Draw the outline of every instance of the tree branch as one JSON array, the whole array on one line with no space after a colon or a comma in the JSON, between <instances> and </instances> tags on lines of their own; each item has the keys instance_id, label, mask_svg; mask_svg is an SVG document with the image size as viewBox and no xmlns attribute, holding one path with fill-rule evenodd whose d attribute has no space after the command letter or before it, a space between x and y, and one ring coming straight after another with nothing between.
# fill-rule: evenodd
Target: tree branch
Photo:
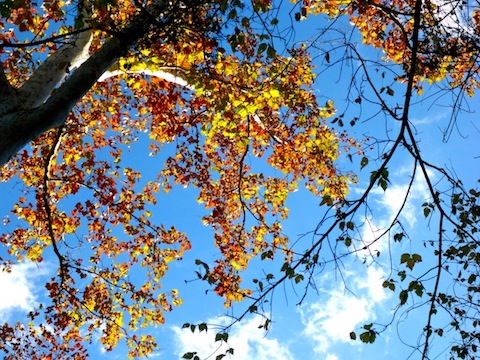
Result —
<instances>
[{"instance_id":1,"label":"tree branch","mask_svg":"<svg viewBox=\"0 0 480 360\"><path fill-rule=\"evenodd\" d=\"M0 166L4 165L9 159L28 143L43 133L64 123L70 111L76 104L91 88L103 74L141 38L147 34L150 28L150 24L147 20L152 16L160 16L167 6L153 5L136 17L120 32L111 37L99 50L84 61L76 48L65 48L65 53L56 57L56 53L48 58L20 90L18 100L23 102L22 107L16 112L0 117ZM83 61L80 67L72 72L71 76L43 103L45 97L49 95L66 74L58 70L67 68L67 64L62 64L64 59ZM85 37L86 33L82 33L78 35ZM53 67L54 71L49 70L48 66ZM51 80L47 77L52 76L56 78ZM47 86L42 81L48 82ZM170 26L167 22L166 27ZM44 87L48 88L48 92Z\"/></svg>"},{"instance_id":2,"label":"tree branch","mask_svg":"<svg viewBox=\"0 0 480 360\"><path fill-rule=\"evenodd\" d=\"M15 91L6 77L3 67L3 63L0 62L0 115L5 114L11 111L16 107L17 103Z\"/></svg>"},{"instance_id":3,"label":"tree branch","mask_svg":"<svg viewBox=\"0 0 480 360\"><path fill-rule=\"evenodd\" d=\"M439 241L438 246L438 250L437 259L438 257L437 271L434 288L430 301L430 308L429 310L427 324L425 328L426 333L426 337L422 354L422 360L428 359L428 352L429 340L432 333L431 322L433 316L435 312L435 305L436 299L438 292L439 285L442 269L442 262L443 252L442 248L443 236L443 214L440 214L439 227L439 234L438 239Z\"/></svg>"},{"instance_id":4,"label":"tree branch","mask_svg":"<svg viewBox=\"0 0 480 360\"><path fill-rule=\"evenodd\" d=\"M24 48L42 45L49 43L63 43L67 42L66 38L85 32L93 30L91 27L86 27L81 29L75 30L66 34L56 35L46 38L39 40L34 40L24 43L14 43L8 42L0 43L0 49L5 48Z\"/></svg>"},{"instance_id":5,"label":"tree branch","mask_svg":"<svg viewBox=\"0 0 480 360\"><path fill-rule=\"evenodd\" d=\"M58 128L56 136L49 153L46 159L46 163L44 168L43 185L43 189L42 196L44 208L47 216L48 232L52 244L53 250L59 261L59 272L61 280L61 290L65 282L65 275L67 270L67 266L65 257L59 251L53 226L52 210L50 206L49 199L48 189L50 174L51 167L53 158L56 154L61 141L63 131L63 127Z\"/></svg>"},{"instance_id":6,"label":"tree branch","mask_svg":"<svg viewBox=\"0 0 480 360\"><path fill-rule=\"evenodd\" d=\"M52 92L67 76L71 70L80 66L89 56L89 49L92 39L92 30L75 33L71 38L69 42L60 47L58 51L49 56L34 72L30 78L22 85L18 91L18 102L24 110L40 106L49 97ZM78 7L78 17L83 23L86 29L92 14L81 1Z\"/></svg>"}]
</instances>

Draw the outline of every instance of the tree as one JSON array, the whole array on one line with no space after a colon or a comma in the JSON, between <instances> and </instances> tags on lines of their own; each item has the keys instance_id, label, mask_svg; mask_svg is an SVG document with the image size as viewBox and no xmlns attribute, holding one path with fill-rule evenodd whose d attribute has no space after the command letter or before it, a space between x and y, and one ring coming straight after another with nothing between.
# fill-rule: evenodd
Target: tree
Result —
<instances>
[{"instance_id":1,"label":"tree","mask_svg":"<svg viewBox=\"0 0 480 360\"><path fill-rule=\"evenodd\" d=\"M176 229L156 225L149 220L151 204L155 204L157 191L168 191L174 183L199 188L198 200L211 212L202 220L215 231L215 242L222 254L206 276L218 294L224 297L227 305L251 293L242 287L239 272L257 254L270 259L278 249L286 249L286 238L281 232L280 220L286 216L285 198L303 178L313 192L330 194L332 198L343 197L350 175L338 172L333 163L338 156L340 142L350 144L351 140L338 138L323 122L333 111L330 102L320 107L309 88L313 80L307 52L301 48L288 58L277 55L265 40L255 49L258 38L248 24L248 16L241 19L234 14L242 8L241 2L127 2L44 2L41 9L26 1L3 4L3 15L17 30L3 33L2 117L1 162L8 162L1 172L4 182L18 176L26 184L26 191L13 206L13 214L24 221L0 238L9 251L2 263L5 272L17 261L43 262L44 253L50 249L58 260L58 275L45 285L52 301L32 313L30 324L3 325L2 336L6 357L35 358L81 358L87 355L83 345L91 340L91 329L102 328L101 342L108 351L125 336L132 357L147 355L157 345L152 337L130 334L136 328L164 323L163 313L182 303L176 290L163 291L161 281L171 262L179 259L191 246L187 237ZM141 173L122 164L122 156L144 131L152 140L149 151L155 157L162 144L175 142L176 151L167 161L155 180L140 184ZM238 55L230 55L223 49L219 27L225 16L244 30L235 29L228 39L238 48ZM244 160L249 152L290 176L268 176L253 170ZM128 280L132 269L143 272L145 281L137 283ZM268 3L260 1L249 11L257 13L268 9ZM123 227L122 235L115 230Z\"/></svg>"},{"instance_id":2,"label":"tree","mask_svg":"<svg viewBox=\"0 0 480 360\"><path fill-rule=\"evenodd\" d=\"M367 206L373 187L389 188L389 163L399 153L410 155L424 177L431 196L420 211L438 222L438 238L431 242L435 275L430 283L413 271L426 254L401 253L399 263L407 268L396 272L400 279L386 278L383 287L395 291L406 278L411 281L399 290L399 308L413 296L427 296L428 316L421 348L422 357L428 358L430 338L442 329L433 327L432 318L440 309L452 316L451 326L462 338L451 350L459 358L473 357L478 343L478 321L467 308L478 312L478 190L465 188L448 170L424 160L409 116L413 98L430 85L446 84L447 93L458 92L453 114L460 108L464 93L472 96L477 87L479 15L474 11L468 24L455 17L457 3L437 3L423 0L390 2L306 1L295 5L294 22L323 12L337 25L346 15L366 44L382 50L392 67L361 55L342 25L330 27L319 35L320 41L291 46L285 43L277 4L268 0L259 0L246 7L241 1L130 2L120 1L44 2L40 9L32 1L2 2L3 28L9 23L15 30L2 32L3 71L1 78L0 151L2 181L22 180L26 187L11 211L21 220L0 237L9 254L0 260L5 271L18 261L42 262L44 254L51 251L58 261L58 275L46 284L51 301L30 314L31 324L4 324L1 331L5 356L29 358L86 358L85 344L93 340L84 329L102 328L102 344L109 350L125 337L132 357L148 355L157 345L154 337L134 333L139 327L160 324L165 320L163 314L182 302L176 289L163 290L160 283L171 263L192 247L187 236L176 229L155 224L149 219L159 191L168 191L176 184L198 188L198 200L209 211L202 221L212 228L220 254L213 264L198 260L199 274L229 306L232 301L250 300L246 313L260 312L263 299L286 280L312 283L316 269L321 265L320 249L329 239L344 242L350 255L379 241L400 241L407 237L397 217L382 235L367 244L354 235L359 228L357 215ZM354 104L371 103L390 121L398 124L397 135L385 144L380 138L368 145L382 149L366 189L358 199L347 198L348 186L355 184L355 175L340 171L335 163L344 148L350 158L364 168L374 161L362 144L329 127L326 119L343 127L347 111L336 114L331 100L320 105L312 89L316 86L310 53L324 38L329 40L331 49L321 48L327 72L355 61L348 93ZM301 184L318 196L328 211L314 233L315 240L307 250L295 251L280 225L288 214L286 199ZM158 157L164 144L176 148L154 180L143 182L142 175L127 163L128 148L146 133L151 140L149 154ZM273 259L281 249L285 257L280 276L268 277L255 293L242 283L242 274L252 258ZM440 288L439 276L458 266L465 268L454 282L468 285L457 298ZM372 343L381 330L367 324L359 339ZM389 99L399 89L404 92L404 104L390 104ZM143 272L145 281L133 282L127 276L133 270ZM446 181L434 185L429 171L438 171ZM263 166L245 160L252 154ZM265 164L279 172L267 174ZM333 32L341 36L330 42Z\"/></svg>"}]
</instances>

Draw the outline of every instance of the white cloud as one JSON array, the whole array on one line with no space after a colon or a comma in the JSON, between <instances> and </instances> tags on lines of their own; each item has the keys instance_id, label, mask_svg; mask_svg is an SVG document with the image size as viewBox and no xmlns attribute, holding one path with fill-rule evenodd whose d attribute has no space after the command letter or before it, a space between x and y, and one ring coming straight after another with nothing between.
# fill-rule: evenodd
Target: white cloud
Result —
<instances>
[{"instance_id":1,"label":"white cloud","mask_svg":"<svg viewBox=\"0 0 480 360\"><path fill-rule=\"evenodd\" d=\"M304 335L315 344L315 349L317 353L328 359L336 359L337 355L333 353L339 344L348 344L353 346L357 344L350 339L350 332L360 328L364 325L373 322L384 310L393 294L381 286L388 275L385 269L389 269L388 257L380 257L366 266L352 259L350 263L343 262L344 270L342 274L342 278L347 287L341 282L330 290L324 291L319 300L314 303L307 304L301 309L302 321L305 327ZM367 249L357 251L358 258L367 258L378 251L382 253L389 250L388 238L379 238L389 227L401 208L400 220L404 226L414 227L421 212L420 204L425 201L425 197L428 193L424 178L419 169L410 190L408 185L411 174L411 168L404 167L399 169L395 174L391 174L390 180L401 179L405 181L390 184L386 190L379 188L374 189L370 202L373 213L368 219L362 219L365 224L362 229L361 236L364 245L369 245ZM333 275L324 274L317 280L318 284L332 284ZM408 190L410 192L407 201L403 203ZM388 264L381 264L384 260Z\"/></svg>"},{"instance_id":2,"label":"white cloud","mask_svg":"<svg viewBox=\"0 0 480 360\"><path fill-rule=\"evenodd\" d=\"M328 354L325 359L326 360L339 360L339 359L336 355Z\"/></svg>"},{"instance_id":3,"label":"white cloud","mask_svg":"<svg viewBox=\"0 0 480 360\"><path fill-rule=\"evenodd\" d=\"M308 352L313 351L317 357L328 360L338 360L348 353L357 353L362 351L361 343L350 339L350 331L361 332L363 325L374 322L385 314L391 317L391 309L395 306L389 307L389 300L395 295L389 290L382 287L383 281L387 279L390 265L388 256L376 258L366 266L357 260L379 251L383 254L389 251L388 238L384 237L366 250L357 251L358 258L352 257L349 263L345 258L342 262L342 282L335 283L335 269L324 273L316 279L317 285L322 284L320 297L313 302L304 302L299 310L303 327L291 341L292 349L299 349L298 338L302 339L300 346L305 348ZM413 228L423 215L420 206L428 192L422 174L419 170L410 190L408 201L403 205L411 173L411 166L401 168L389 177L392 181L385 192L380 188L374 190L369 201L374 216L364 220L366 225L362 229L360 234L365 244L369 244L380 236L388 228L403 204L400 220L404 226ZM261 322L257 319L251 319L232 330L229 345L235 349L234 359L286 359L291 360L296 359L289 347L289 343L281 342L273 338L264 337L264 332L257 327ZM218 348L219 343L214 342L214 332L198 335L178 328L174 329L180 356L187 351L197 351L200 358L209 356L217 350L216 354L222 354L228 347Z\"/></svg>"},{"instance_id":4,"label":"white cloud","mask_svg":"<svg viewBox=\"0 0 480 360\"><path fill-rule=\"evenodd\" d=\"M376 320L393 294L381 286L388 275L385 269L389 269L389 264L385 265L381 263L384 258L380 257L366 266L352 259L350 263L343 263L344 269L349 269L342 272L342 278L348 289L346 289L344 284L340 283L330 290L323 293L319 300L314 303L307 304L301 309L302 321L305 327L304 336L314 343L314 349L320 355L328 359L336 359L335 350L341 344L354 346L358 344L350 339L350 332ZM381 189L375 189L371 202L374 213L371 219L362 219L366 222L361 234L364 244L371 244L367 249L356 252L360 258L366 258L371 254L388 251L388 238L383 238L373 243L388 228L402 206L401 220L413 227L417 221L419 211L418 202L423 202L427 192L423 176L417 176L411 188L407 202L403 205L404 199L408 189L408 183L390 184L385 192ZM318 284L331 284L333 276L326 274L317 279ZM409 175L403 172L390 178Z\"/></svg>"},{"instance_id":5,"label":"white cloud","mask_svg":"<svg viewBox=\"0 0 480 360\"><path fill-rule=\"evenodd\" d=\"M386 277L385 271L381 268L373 266L369 266L366 272L366 276L360 277L356 277L355 284L358 289L367 291L366 297L375 304L379 304L386 300L389 294L386 292L382 285Z\"/></svg>"},{"instance_id":6,"label":"white cloud","mask_svg":"<svg viewBox=\"0 0 480 360\"><path fill-rule=\"evenodd\" d=\"M372 309L373 303L368 301L367 297L357 297L350 293L337 289L328 293L328 299L319 301L305 306L301 309L302 321L305 327L303 333L314 345L313 349L317 353L323 355L327 355L327 358L335 359L337 355L331 354L332 347L338 343L353 343L349 336L350 332L360 325L372 319L373 313Z\"/></svg>"},{"instance_id":7,"label":"white cloud","mask_svg":"<svg viewBox=\"0 0 480 360\"><path fill-rule=\"evenodd\" d=\"M269 337L265 330L258 328L262 324L262 320L258 318L251 318L234 326L229 335L228 346L215 341L216 330L210 329L206 332L198 333L198 330L194 333L176 326L173 328L177 351L177 355L181 356L187 352L196 351L200 358L205 358L215 353L217 355L224 353L229 347L234 349L234 360L269 360L273 359L280 360L293 360L294 356L289 350L287 346L276 339ZM206 323L219 323L218 319L211 319ZM224 326L228 323L224 322Z\"/></svg>"},{"instance_id":8,"label":"white cloud","mask_svg":"<svg viewBox=\"0 0 480 360\"><path fill-rule=\"evenodd\" d=\"M45 267L39 267L38 264L29 262L13 265L10 272L0 272L0 288L3 295L0 298L0 321L5 321L13 310L18 310L26 312L32 310L36 303L36 292L37 292L35 279L40 276L46 273Z\"/></svg>"},{"instance_id":9,"label":"white cloud","mask_svg":"<svg viewBox=\"0 0 480 360\"><path fill-rule=\"evenodd\" d=\"M469 15L470 7L464 5L469 2L466 2L463 0L434 0L434 4L437 5L436 13L436 17L440 24L444 26L450 34L454 33L456 35L467 32L473 35L473 27L469 26L468 21L469 21L470 13Z\"/></svg>"},{"instance_id":10,"label":"white cloud","mask_svg":"<svg viewBox=\"0 0 480 360\"><path fill-rule=\"evenodd\" d=\"M433 115L429 114L422 117L416 118L411 119L411 123L412 122L414 126L429 125L433 123L439 123L447 119L449 113L444 111Z\"/></svg>"},{"instance_id":11,"label":"white cloud","mask_svg":"<svg viewBox=\"0 0 480 360\"><path fill-rule=\"evenodd\" d=\"M420 168L418 167L416 172L416 176L410 189L407 201L403 204L409 188L409 178L412 173L411 167L403 167L396 173L389 176L392 181L400 176L405 177L405 182L389 184L386 190L379 188L374 189L371 193L375 196L375 205L373 217L375 221L372 224L372 229L382 229L389 225L403 205L399 220L402 220L412 228L415 226L418 218L422 213L419 204L424 202L426 197L429 193L425 180ZM434 179L434 174L429 172L430 181Z\"/></svg>"}]
</instances>

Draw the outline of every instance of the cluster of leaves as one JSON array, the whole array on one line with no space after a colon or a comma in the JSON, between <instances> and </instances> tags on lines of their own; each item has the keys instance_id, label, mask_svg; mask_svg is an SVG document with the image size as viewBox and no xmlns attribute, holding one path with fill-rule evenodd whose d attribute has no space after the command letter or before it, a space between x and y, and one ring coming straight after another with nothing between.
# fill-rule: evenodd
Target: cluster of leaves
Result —
<instances>
[{"instance_id":1,"label":"cluster of leaves","mask_svg":"<svg viewBox=\"0 0 480 360\"><path fill-rule=\"evenodd\" d=\"M465 191L455 179L423 159L408 116L413 92L421 95L424 84L445 83L470 95L478 88L479 12L473 12L468 32L461 20L448 23L449 5L430 1L399 1L303 0L295 20L322 13L333 19L346 15L366 44L382 50L386 60L399 66L394 80L405 84L404 104L396 109L389 106L383 96L394 96L393 85L373 85L366 64L352 45L375 101L389 118L399 121L398 137L380 154L380 166L371 173L369 186L358 200L345 198L354 175L337 170L336 163L343 149L361 154L360 168L367 168L369 161L352 138L332 130L326 122L335 112L333 101L319 102L313 91L315 77L308 46L303 45L281 52L271 29L279 26L278 11L269 0L254 0L250 9L238 0L163 2L165 12L149 17L148 10L155 2L124 1L44 2L40 8L32 1L2 1L0 27L14 29L0 33L0 48L6 80L19 89L35 72L47 53L52 55L71 34L92 31L91 53L101 50L111 37L129 38L123 30L140 18L149 20L140 39L78 103L63 126L47 131L0 170L1 181L21 180L25 188L11 211L16 220L4 219L7 228L0 241L8 251L0 266L7 270L18 261L42 262L49 253L57 258L60 270L46 285L51 300L32 312L30 324L3 325L0 335L7 340L0 348L8 356L67 358L85 358L85 344L93 341L92 329L101 329L100 341L108 351L125 338L132 357L148 355L157 345L154 337L134 334L140 328L164 323L164 313L183 303L177 289L164 289L161 282L173 261L178 261L193 246L189 238L177 228L154 223L152 215L160 192L168 193L175 185L194 187L207 213L201 221L212 229L219 256L212 262L196 261L203 269L199 277L209 282L228 307L234 301L253 297L254 290L242 284L242 273L256 256L267 261L283 251L282 276L253 281L258 291L247 313L257 312L264 297L286 280L311 283L320 261L321 245L330 238L346 246L348 255L371 246L356 238L359 226L355 217L377 185L385 192L390 184L389 164L402 145L425 176L431 198L422 208L423 216L439 218L439 236L431 242L437 262L433 285L413 272L425 264L425 254L405 253L400 255L396 275L384 281L384 288L398 292L399 308L426 294L430 305L423 355L427 357L430 335L443 336L443 327L434 328L430 319L441 308L451 316L450 327L461 334L461 341L451 349L462 359L476 352L478 340L478 279L478 190ZM287 196L303 185L334 213L321 221L310 249L299 254L293 252L281 225L288 215ZM148 180L129 159L131 149L140 149L143 142L149 142L148 155L159 162L165 146L173 151ZM440 290L438 279L443 272L452 273L459 270L453 281L463 295L454 297ZM440 172L451 186L449 197L433 187L427 170ZM359 335L361 341L372 344L380 332L368 323ZM394 243L408 237L402 230L397 217L383 235L395 230ZM184 326L192 330L207 331L206 324ZM227 342L228 332L219 332L215 340ZM76 72L66 64L56 64L60 71ZM447 242L445 221L449 223L452 239ZM198 359L197 353L189 352L183 358ZM365 96L361 92L354 102L360 105ZM333 120L343 127L342 113ZM325 60L329 65L334 55L326 52ZM80 15L88 11L88 21Z\"/></svg>"},{"instance_id":2,"label":"cluster of leaves","mask_svg":"<svg viewBox=\"0 0 480 360\"><path fill-rule=\"evenodd\" d=\"M87 352L82 345L93 341L93 329L101 329L100 341L107 350L114 348L122 338L128 343L130 357L147 356L158 345L151 335L135 335L136 329L164 323L164 313L183 302L176 289L163 290L162 280L171 262L182 259L183 252L192 248L189 239L177 229L155 224L151 219L159 191L168 192L174 185L191 186L199 189L198 201L210 212L202 221L215 230L214 241L220 252L207 276L216 293L224 297L226 306L251 294L251 289L241 287L241 271L246 269L250 260L260 254L269 260L279 250L284 250L288 262L287 238L282 232L281 221L289 215L285 204L289 193L304 185L316 195L339 199L344 197L353 176L338 171L334 165L342 147L356 146L352 140L327 128L325 120L335 112L333 103L319 104L311 89L314 77L306 48L297 48L290 57L282 57L263 45L268 38L254 32L248 21L242 21L229 39L238 52L231 54L217 45L217 38L211 38L198 17L208 22L213 11L217 18L226 13L232 22L238 20L232 11L241 5L211 2L204 14L196 14L195 23L187 13L176 22L175 36L161 24L167 19L153 19L152 30L110 70L115 74L98 83L78 103L63 126L46 132L14 157L0 171L2 181L21 179L25 191L11 209L16 221L5 216L6 231L0 239L9 254L2 259L2 268L26 260L41 263L48 252L56 257L59 265L58 274L45 285L52 303L46 303L32 313L30 323L4 327L5 342L0 348L8 355L34 351L56 358L83 358ZM40 9L33 2L26 1L9 6L6 21L17 30L2 34L2 43L12 45L2 47L6 78L17 87L34 73L42 53L54 52L63 36L79 29L79 23L69 24L72 4L57 1L47 2ZM92 52L100 49L111 34L120 31L142 11L136 2L124 1L92 3L86 1L83 6L93 6L93 12L87 25L93 29ZM140 141L150 141L149 156L160 157L163 145L168 144L175 149L153 179L147 180L128 160L128 152ZM167 71L188 84L185 88L154 75L160 71ZM253 11L268 11L269 1L257 1ZM268 175L256 168L255 163L277 170L276 175ZM20 44L18 31L24 39L31 35L39 41ZM37 344L48 343L30 348L24 337ZM47 35L48 25L56 29ZM38 331L39 321L46 325Z\"/></svg>"},{"instance_id":3,"label":"cluster of leaves","mask_svg":"<svg viewBox=\"0 0 480 360\"><path fill-rule=\"evenodd\" d=\"M196 324L184 323L182 327L184 329L189 329L193 333L198 329L199 333L204 332L202 331L208 332L208 325L205 323L201 323L197 325ZM227 332L221 331L215 334L215 342L218 342L228 344L228 340L229 336ZM229 355L234 355L234 349L229 347L223 354L216 355L215 360L220 360ZM197 354L197 352L186 352L182 357L182 359L187 359L200 360L200 358Z\"/></svg>"},{"instance_id":4,"label":"cluster of leaves","mask_svg":"<svg viewBox=\"0 0 480 360\"><path fill-rule=\"evenodd\" d=\"M458 13L466 5L455 2L421 1L361 1L339 0L326 1L306 0L303 4L302 11L305 15L323 13L333 18L342 15L348 15L352 23L359 31L365 44L382 50L386 60L402 65L405 74L398 77L399 81L406 82L413 56L416 56L415 87L420 95L424 91L421 82L426 81L431 84L446 79L452 88L460 87L471 96L479 85L474 74L478 73L478 48L476 44L480 30L478 10L474 10L471 23L461 18ZM414 32L417 32L418 43L414 54L410 41ZM418 19L416 27L414 18Z\"/></svg>"},{"instance_id":5,"label":"cluster of leaves","mask_svg":"<svg viewBox=\"0 0 480 360\"><path fill-rule=\"evenodd\" d=\"M402 253L395 268L397 275L383 282L383 288L398 292L398 310L408 306L407 312L423 307L416 302L415 298L426 298L421 304L427 304L427 320L418 347L423 359L429 357L433 335L441 337L449 330L459 335L451 346L452 357L475 359L479 343L478 330L478 190L465 191L461 182L444 169L427 161L420 152L418 137L410 123L410 110L413 94L422 95L424 85L444 83L451 92L460 91L452 110L454 114L464 93L472 97L478 86L478 34L478 11L473 10L469 22L460 17L461 4L447 2L413 1L384 2L380 1L304 1L295 18L298 22L311 14L324 14L336 20L346 15L359 31L364 43L383 50L383 59L401 66L394 69L395 80L405 84L403 106L390 106L384 96L394 96L393 87L374 82L373 71L369 71L368 66L376 62L364 59L351 45L351 56L360 63L357 71L362 72L364 86L370 88L372 96L368 99L362 86L358 87L359 95L351 102L361 105L363 99L379 105L389 120L401 121L397 137L387 146L381 148L379 159L381 166L371 172L370 183L359 199L342 201L335 204L313 232L315 238L310 249L297 255L292 263L282 269L286 275L269 286L266 292L273 290L278 284L288 278L297 280L299 273L311 286L316 269L325 265L319 256L323 244L331 238L335 238L335 244L329 244L334 253L334 261L341 261L342 257L369 249L376 242L391 239L398 243L408 237L399 219L410 194L418 168L425 181L430 199L423 204L418 212L431 221L438 221L438 238L424 242L425 246L431 245L432 251L423 253ZM400 144L413 159L412 178L401 207L389 226L371 241L365 242L358 230L365 224L363 215L358 221L359 210L368 202L370 192L377 185L385 192L390 184L389 166L393 157L401 152ZM373 343L380 332L373 324L366 324L359 337L364 343ZM325 60L328 70L333 52L325 51ZM455 296L442 287L444 283L453 284ZM433 185L433 172L446 180ZM362 169L370 163L368 157L363 157L359 163ZM348 247L347 253L338 250L338 241L343 243ZM343 126L342 113L333 120ZM322 203L332 205L331 200L325 197ZM438 324L434 326L434 316L439 313ZM351 332L351 339L357 339L357 332ZM449 321L442 323L442 316L446 316ZM349 123L354 126L358 117ZM385 72L381 72L381 79L385 79ZM445 251L447 242L451 248Z\"/></svg>"}]
</instances>

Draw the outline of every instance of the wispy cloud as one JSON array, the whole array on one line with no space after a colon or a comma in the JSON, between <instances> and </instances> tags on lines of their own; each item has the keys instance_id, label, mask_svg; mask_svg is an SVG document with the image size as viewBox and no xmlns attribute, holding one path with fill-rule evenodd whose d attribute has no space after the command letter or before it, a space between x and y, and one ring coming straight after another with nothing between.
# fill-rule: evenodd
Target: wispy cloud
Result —
<instances>
[{"instance_id":1,"label":"wispy cloud","mask_svg":"<svg viewBox=\"0 0 480 360\"><path fill-rule=\"evenodd\" d=\"M341 348L345 351L344 345L353 346L359 345L350 339L350 333L365 324L374 321L381 305L390 297L381 284L386 275L382 268L372 265L366 268L358 263L353 262L348 266L352 269L342 275L346 284L350 284L348 290L343 283L337 282L331 290L322 292L318 300L312 303L305 304L300 310L302 321L304 326L303 335L310 342L315 353L325 358L334 360L340 358L335 353ZM333 280L331 274L325 274L318 279L317 283L328 283L332 284Z\"/></svg>"},{"instance_id":2,"label":"wispy cloud","mask_svg":"<svg viewBox=\"0 0 480 360\"><path fill-rule=\"evenodd\" d=\"M393 306L388 306L392 294L381 285L388 276L389 267L389 256L377 258L367 266L353 258L349 261L344 260L342 265L345 270L342 273L343 282L334 282L332 273L324 273L317 280L317 284L329 284L328 290L324 290L317 301L304 305L301 310L302 321L305 327L303 333L308 340L313 343L313 348L318 355L328 359L341 358L336 354L346 349L345 345L352 346L352 350L359 344L352 341L349 335L351 331L357 330L365 324L373 322L378 318L390 312ZM369 219L361 219L360 223L368 224L361 229L361 236L364 244L371 244L370 248L357 252L359 258L367 257L372 253L388 251L388 238L383 238L378 241L374 241L386 230L397 215L398 211L403 207L400 217L401 221L413 228L419 215L418 203L425 201L426 188L423 176L417 176L413 182L408 199L404 205L404 200L407 193L410 174L401 171L391 175L392 182L386 190L378 189L374 190L370 202L373 214Z\"/></svg>"},{"instance_id":3,"label":"wispy cloud","mask_svg":"<svg viewBox=\"0 0 480 360\"><path fill-rule=\"evenodd\" d=\"M196 351L200 358L205 358L214 353L218 354L222 354L229 348L234 348L234 360L269 360L273 359L280 360L291 360L296 359L288 347L277 339L268 337L266 332L258 327L263 321L258 318L251 318L234 326L229 335L228 346L219 342L215 342L215 330L210 329L206 332L198 333L199 332L192 333L187 329L182 329L179 327L173 327L177 353L180 357L187 352ZM219 323L218 319L210 319L207 323Z\"/></svg>"},{"instance_id":4,"label":"wispy cloud","mask_svg":"<svg viewBox=\"0 0 480 360\"><path fill-rule=\"evenodd\" d=\"M360 342L350 340L350 331L359 333L364 325L390 316L395 304L390 302L394 294L381 285L388 278L390 271L390 260L388 256L376 258L366 266L358 259L378 251L383 254L389 251L388 237L373 243L371 249L357 252L358 257L353 257L342 260L342 282L335 280L335 270L324 272L316 279L320 294L318 298L308 297L299 309L301 324L300 328L283 324L273 324L287 327L285 333L291 334L289 340L274 338L257 327L262 323L258 318L252 318L239 324L230 332L228 347L214 341L215 331L191 333L188 329L173 328L177 355L182 356L185 352L196 351L200 358L223 353L230 347L235 348L235 360L253 359L260 360L268 359L293 360L306 357L300 351L308 353L310 357L320 358L328 360L337 360L345 358L346 354L357 354L363 351ZM403 205L404 197L407 191L411 173L405 168L391 174L391 183L385 192L380 188L373 191L370 206L375 213L368 220L360 219L359 223L367 222L359 234L365 243L370 243L386 230L403 204L402 214L400 219L405 226L414 228L420 213L418 204L423 202L427 193L423 177L418 173L411 188L408 201ZM211 323L219 323L211 318ZM390 349L385 349L386 354Z\"/></svg>"},{"instance_id":5,"label":"wispy cloud","mask_svg":"<svg viewBox=\"0 0 480 360\"><path fill-rule=\"evenodd\" d=\"M444 111L434 114L430 114L420 117L415 117L411 119L411 121L414 126L429 125L430 125L434 123L439 123L447 119L449 115L448 111Z\"/></svg>"},{"instance_id":6,"label":"wispy cloud","mask_svg":"<svg viewBox=\"0 0 480 360\"><path fill-rule=\"evenodd\" d=\"M36 304L38 291L35 279L47 273L47 269L44 267L40 267L36 264L29 262L13 265L10 272L0 272L0 286L3 296L0 297L0 321L4 321L8 319L13 311L21 311L26 312L32 310Z\"/></svg>"},{"instance_id":7,"label":"wispy cloud","mask_svg":"<svg viewBox=\"0 0 480 360\"><path fill-rule=\"evenodd\" d=\"M316 353L320 355L326 355L333 349L333 345L340 343L350 342L349 333L359 325L367 321L371 315L368 302L365 298L360 298L337 289L328 293L328 297L326 301L320 301L310 304L301 309L302 321L305 327L303 334L314 344L313 348Z\"/></svg>"}]
</instances>

